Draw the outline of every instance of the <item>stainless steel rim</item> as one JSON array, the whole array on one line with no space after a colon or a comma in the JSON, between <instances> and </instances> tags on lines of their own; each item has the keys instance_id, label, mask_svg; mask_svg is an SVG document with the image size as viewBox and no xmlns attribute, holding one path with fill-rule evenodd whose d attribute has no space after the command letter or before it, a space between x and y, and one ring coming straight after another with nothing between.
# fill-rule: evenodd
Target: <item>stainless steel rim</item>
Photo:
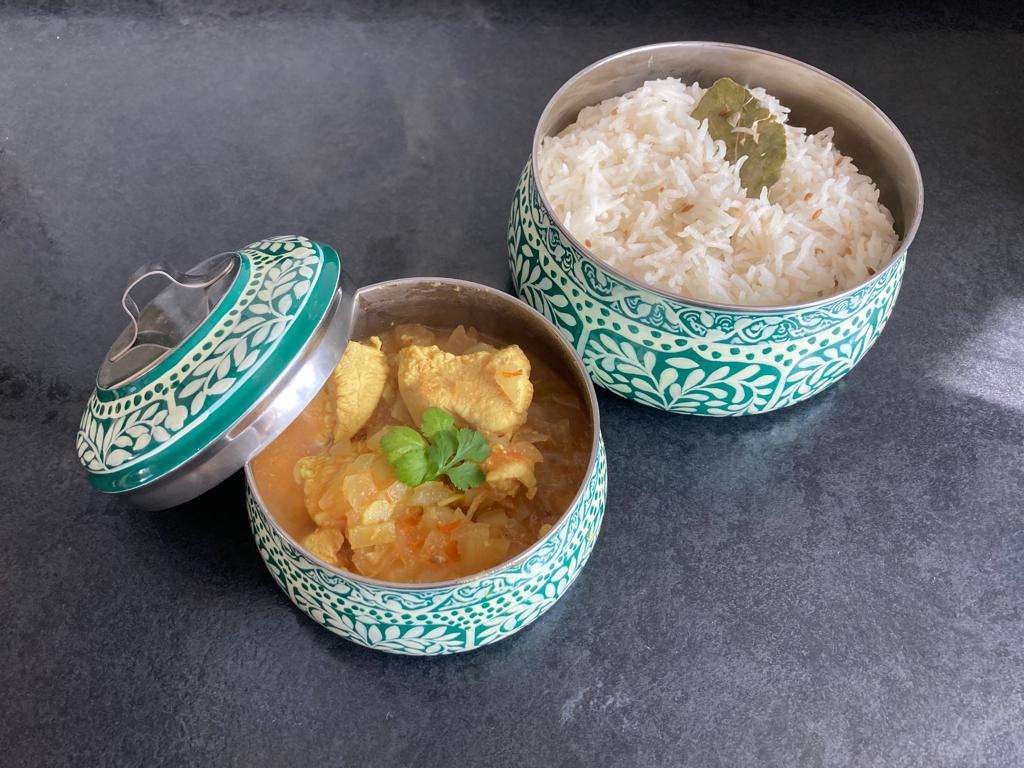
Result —
<instances>
[{"instance_id":1,"label":"stainless steel rim","mask_svg":"<svg viewBox=\"0 0 1024 768\"><path fill-rule=\"evenodd\" d=\"M766 314L801 311L840 301L862 289L884 279L906 254L918 230L923 213L923 179L915 156L904 136L884 112L857 90L826 72L796 59L755 47L709 41L679 41L638 47L618 52L602 59L579 71L557 90L543 110L535 128L531 153L531 168L534 185L547 212L562 236L603 269L630 286L650 292L674 303L684 303L695 307L721 311ZM896 140L908 154L914 169L917 201L899 245L888 264L868 279L842 292L808 302L786 305L751 306L720 303L680 296L635 280L596 256L565 229L549 202L539 180L537 164L538 151L543 137L540 128L562 95L577 81L592 72L622 58L644 52L652 53L680 47L733 49L754 53L790 63L822 77L859 99L885 122Z\"/></svg>"},{"instance_id":2,"label":"stainless steel rim","mask_svg":"<svg viewBox=\"0 0 1024 768\"><path fill-rule=\"evenodd\" d=\"M484 571L455 579L435 582L413 583L393 582L376 579L339 568L312 555L283 528L264 503L253 475L251 458L244 467L248 493L252 494L264 517L277 534L322 568L342 578L372 587L394 591L446 590L472 584L496 575L529 559L552 537L568 523L569 513L578 506L594 477L599 447L601 443L600 418L596 392L592 382L578 353L543 315L509 294L485 285L452 278L404 278L372 284L359 289L355 294L381 286L417 285L427 283L447 285L454 290L472 290L484 292L496 301L514 302L527 310L547 332L573 363L578 380L584 389L585 401L593 426L590 456L586 471L576 495L553 527L535 543L512 558Z\"/></svg>"}]
</instances>

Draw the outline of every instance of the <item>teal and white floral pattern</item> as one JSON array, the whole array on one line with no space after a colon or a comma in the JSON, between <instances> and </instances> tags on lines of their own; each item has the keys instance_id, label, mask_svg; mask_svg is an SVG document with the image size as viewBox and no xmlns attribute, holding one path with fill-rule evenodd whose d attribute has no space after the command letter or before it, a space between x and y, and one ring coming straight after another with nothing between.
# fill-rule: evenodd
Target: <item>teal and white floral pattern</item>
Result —
<instances>
[{"instance_id":1,"label":"teal and white floral pattern","mask_svg":"<svg viewBox=\"0 0 1024 768\"><path fill-rule=\"evenodd\" d=\"M267 377L288 362L290 351L285 343L286 331L295 330L291 347L301 346L320 319L336 287L337 253L301 236L283 236L254 243L239 251L239 272L224 298L202 325L165 360L133 382L116 389L98 389L90 396L77 435L77 452L94 485L110 492L147 483L196 454L210 438L224 431L263 393L259 381L250 382L256 373Z\"/></svg>"},{"instance_id":2,"label":"teal and white floral pattern","mask_svg":"<svg viewBox=\"0 0 1024 768\"><path fill-rule=\"evenodd\" d=\"M313 559L284 535L249 489L248 511L257 546L273 578L297 607L330 631L369 648L398 654L431 655L464 652L508 637L538 618L560 598L579 575L593 548L600 526L606 501L606 461L603 445L599 445L597 460L582 495L545 541L525 559L515 561L485 576L450 587L386 587L338 573Z\"/></svg>"},{"instance_id":3,"label":"teal and white floral pattern","mask_svg":"<svg viewBox=\"0 0 1024 768\"><path fill-rule=\"evenodd\" d=\"M565 238L540 198L529 162L521 177L511 211L508 234L508 251L513 281L519 297L546 316L575 345L595 383L632 400L673 412L717 416L757 414L792 405L821 391L849 372L879 336L896 300L905 265L904 252L872 282L852 294L819 306L793 311L727 311L707 309L680 299L669 299L616 277Z\"/></svg>"}]
</instances>

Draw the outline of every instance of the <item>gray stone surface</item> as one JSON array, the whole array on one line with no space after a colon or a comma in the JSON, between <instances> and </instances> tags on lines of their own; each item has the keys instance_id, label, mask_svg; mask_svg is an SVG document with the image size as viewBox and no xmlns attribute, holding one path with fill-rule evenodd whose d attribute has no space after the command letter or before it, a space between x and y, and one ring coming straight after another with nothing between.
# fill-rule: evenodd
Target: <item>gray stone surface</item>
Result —
<instances>
[{"instance_id":1,"label":"gray stone surface","mask_svg":"<svg viewBox=\"0 0 1024 768\"><path fill-rule=\"evenodd\" d=\"M1024 410L1024 169L1020 84L1024 26L1019 5L912 8L861 2L786 7L603 5L590 17L565 4L398 6L195 6L155 2L67 10L61 2L0 9L0 249L4 269L0 335L0 452L4 475L0 538L0 761L5 765L117 765L1008 766L1024 764L1024 527L1022 521ZM823 67L868 95L900 125L919 157L926 184L926 215L889 328L866 359L843 383L796 409L763 417L719 421L674 417L601 394L611 480L604 530L580 582L543 620L511 641L455 659L409 660L369 652L331 636L294 609L263 568L247 528L238 475L195 503L159 515L135 512L90 490L73 453L73 434L98 361L122 323L115 302L132 267L159 257L180 266L268 234L301 232L337 245L361 282L414 274L452 275L508 287L503 243L509 203L540 109L566 77L602 55L634 45L668 39L720 39L771 48Z\"/></svg>"}]
</instances>

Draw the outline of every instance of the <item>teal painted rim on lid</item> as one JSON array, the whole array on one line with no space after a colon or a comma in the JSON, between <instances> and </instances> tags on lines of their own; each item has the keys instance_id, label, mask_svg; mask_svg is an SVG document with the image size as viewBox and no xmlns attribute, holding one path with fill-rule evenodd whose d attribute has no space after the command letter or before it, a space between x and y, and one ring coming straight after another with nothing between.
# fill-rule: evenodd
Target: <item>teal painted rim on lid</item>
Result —
<instances>
[{"instance_id":1,"label":"teal painted rim on lid","mask_svg":"<svg viewBox=\"0 0 1024 768\"><path fill-rule=\"evenodd\" d=\"M322 322L335 297L341 278L340 258L333 248L298 235L267 238L236 251L240 266L228 290L206 318L175 350L151 369L123 386L95 389L87 405L76 437L78 456L96 489L109 493L119 493L139 488L172 473L219 439L254 408L301 351Z\"/></svg>"}]
</instances>

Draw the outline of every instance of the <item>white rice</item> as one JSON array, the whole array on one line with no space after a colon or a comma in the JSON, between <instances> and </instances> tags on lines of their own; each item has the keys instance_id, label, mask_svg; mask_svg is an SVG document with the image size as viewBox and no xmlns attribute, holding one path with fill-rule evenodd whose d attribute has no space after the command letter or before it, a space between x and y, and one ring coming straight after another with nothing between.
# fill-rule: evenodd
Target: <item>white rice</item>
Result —
<instances>
[{"instance_id":1,"label":"white rice","mask_svg":"<svg viewBox=\"0 0 1024 768\"><path fill-rule=\"evenodd\" d=\"M697 84L684 85L676 78L648 81L639 89L582 110L576 122L557 136L543 139L538 160L540 184L563 225L597 257L635 279L683 297L750 306L769 306L812 300L845 290L869 278L889 262L897 243L891 214L880 202L876 185L833 145L831 127L813 135L785 123L789 111L761 88L749 89L785 126L788 152L779 181L757 198L748 198L738 179L741 163L731 164L724 159L725 144L709 137L706 124L690 116L705 90Z\"/></svg>"}]
</instances>

